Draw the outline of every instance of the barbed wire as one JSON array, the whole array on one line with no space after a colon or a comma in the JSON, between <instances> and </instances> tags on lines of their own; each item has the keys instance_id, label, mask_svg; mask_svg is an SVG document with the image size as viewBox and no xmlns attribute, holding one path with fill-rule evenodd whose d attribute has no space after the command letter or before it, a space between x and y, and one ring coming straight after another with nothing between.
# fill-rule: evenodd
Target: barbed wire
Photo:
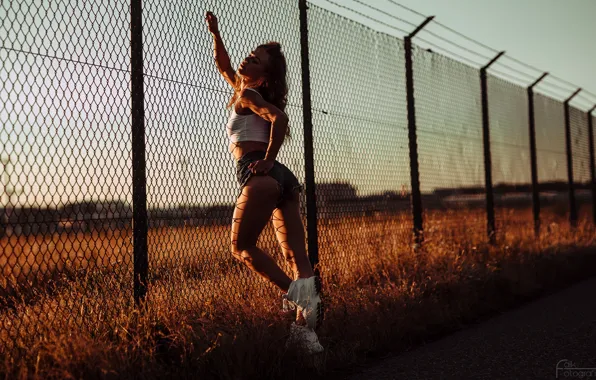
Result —
<instances>
[{"instance_id":1,"label":"barbed wire","mask_svg":"<svg viewBox=\"0 0 596 380\"><path fill-rule=\"evenodd\" d=\"M519 82L523 83L525 87L525 85L526 79L523 79L515 76L511 74L505 73L492 67L488 69L490 73L496 73L503 77L505 77L513 80Z\"/></svg>"},{"instance_id":2,"label":"barbed wire","mask_svg":"<svg viewBox=\"0 0 596 380\"><path fill-rule=\"evenodd\" d=\"M351 0L354 2L362 5L369 8L386 15L390 17L406 24L412 27L412 28L416 28L418 26L417 25L409 21L403 19L371 6L371 5L364 3L359 0Z\"/></svg>"},{"instance_id":3,"label":"barbed wire","mask_svg":"<svg viewBox=\"0 0 596 380\"><path fill-rule=\"evenodd\" d=\"M417 40L425 42L425 43L434 48L438 51L442 53L446 56L450 55L458 58L463 61L466 61L471 64L477 66L482 66L482 63L479 63L474 61L459 54L450 51L446 49L431 42L421 38L417 38ZM432 53L435 50L431 50Z\"/></svg>"},{"instance_id":4,"label":"barbed wire","mask_svg":"<svg viewBox=\"0 0 596 380\"><path fill-rule=\"evenodd\" d=\"M572 94L570 93L575 90L567 88L558 85L551 82L548 82L548 76L545 81L540 82L537 86L538 87L543 87L545 86L557 89L558 91L562 91L563 93Z\"/></svg>"},{"instance_id":5,"label":"barbed wire","mask_svg":"<svg viewBox=\"0 0 596 380\"><path fill-rule=\"evenodd\" d=\"M498 53L499 50L489 46L474 39L442 23L436 19L433 19L432 23L437 25L454 34L462 38L494 53ZM509 60L528 69L533 70L539 75L545 71L511 56L507 54L500 59ZM432 35L457 47L462 48L466 51L490 60L490 59L477 52L473 51L434 33L423 29L422 32ZM416 15L424 18L429 17L394 0L386 0L390 3ZM355 2L366 6L377 11L394 18L409 25L416 25L411 22L390 14L379 9L363 3L359 0L352 0ZM494 63L506 68L529 78L533 78L532 75L498 61ZM551 74L549 78L571 87L573 89L580 87L567 80ZM474 62L469 59L445 49L442 50L448 52L452 55L468 62ZM596 94L586 90L582 90L586 93L596 98ZM569 91L569 89L558 86L565 91ZM432 46L439 49L438 45L433 44ZM423 40L425 42L431 44L429 41ZM482 64L475 63L481 66Z\"/></svg>"},{"instance_id":6,"label":"barbed wire","mask_svg":"<svg viewBox=\"0 0 596 380\"><path fill-rule=\"evenodd\" d=\"M489 62L490 58L454 42L425 29L424 28L421 32L425 33L445 42L457 47L469 53L476 55L485 59ZM371 6L367 4L363 3L359 0L351 0L355 2L363 5L378 12L386 15L395 19L403 22L404 20L388 13L377 8ZM418 25L408 22L414 29Z\"/></svg>"},{"instance_id":7,"label":"barbed wire","mask_svg":"<svg viewBox=\"0 0 596 380\"><path fill-rule=\"evenodd\" d=\"M349 11L367 19L390 28L398 31L405 34L409 34L409 32L386 23L379 20L371 17L363 13L335 2L330 0L323 0L323 1L331 4L342 9Z\"/></svg>"}]
</instances>

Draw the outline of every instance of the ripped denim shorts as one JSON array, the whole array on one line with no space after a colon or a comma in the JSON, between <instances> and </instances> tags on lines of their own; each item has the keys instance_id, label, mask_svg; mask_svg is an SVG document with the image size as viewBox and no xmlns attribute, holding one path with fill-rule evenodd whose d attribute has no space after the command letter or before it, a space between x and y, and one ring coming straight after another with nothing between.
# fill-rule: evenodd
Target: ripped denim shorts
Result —
<instances>
[{"instance_id":1,"label":"ripped denim shorts","mask_svg":"<svg viewBox=\"0 0 596 380\"><path fill-rule=\"evenodd\" d=\"M294 190L302 191L303 187L299 182L295 175L287 167L276 160L272 169L266 174L276 180L280 191L280 195L276 203L276 207L278 207L282 204L284 200L292 198L292 194ZM249 164L256 161L264 159L266 152L262 151L255 151L244 154L237 162L236 169L237 180L240 186L239 196L241 193L243 188L251 176L256 175L264 175L262 174L253 174L249 168Z\"/></svg>"}]
</instances>

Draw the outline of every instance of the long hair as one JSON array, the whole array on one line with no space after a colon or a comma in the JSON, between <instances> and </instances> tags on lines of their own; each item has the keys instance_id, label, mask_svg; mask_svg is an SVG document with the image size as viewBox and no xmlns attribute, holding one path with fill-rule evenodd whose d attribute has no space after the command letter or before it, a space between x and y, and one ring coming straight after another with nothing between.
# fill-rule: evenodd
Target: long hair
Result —
<instances>
[{"instance_id":1,"label":"long hair","mask_svg":"<svg viewBox=\"0 0 596 380\"><path fill-rule=\"evenodd\" d=\"M286 78L287 70L287 65L285 57L281 49L281 45L277 42L270 42L257 46L257 48L265 48L269 56L269 63L266 75L261 79L257 90L266 101L274 105L284 112L287 104L288 87ZM228 108L234 105L240 93L240 80L238 80L235 87L233 96L228 104ZM290 130L290 126L288 125L285 136L291 138Z\"/></svg>"}]
</instances>

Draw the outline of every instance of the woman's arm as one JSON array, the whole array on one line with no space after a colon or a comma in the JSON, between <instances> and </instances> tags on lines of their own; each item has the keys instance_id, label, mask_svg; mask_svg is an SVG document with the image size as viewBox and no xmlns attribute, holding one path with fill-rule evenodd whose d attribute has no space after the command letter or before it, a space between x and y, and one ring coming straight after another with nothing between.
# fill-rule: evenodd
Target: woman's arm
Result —
<instances>
[{"instance_id":1,"label":"woman's arm","mask_svg":"<svg viewBox=\"0 0 596 380\"><path fill-rule=\"evenodd\" d=\"M284 140L287 127L289 121L287 115L277 107L263 99L263 97L251 90L242 90L239 100L242 107L250 108L253 112L267 121L271 122L270 139L265 158L268 161L274 161Z\"/></svg>"},{"instance_id":2,"label":"woman's arm","mask_svg":"<svg viewBox=\"0 0 596 380\"><path fill-rule=\"evenodd\" d=\"M229 56L226 50L222 39L218 29L217 18L211 12L207 12L206 17L209 29L214 39L214 55L217 68L227 82L236 90L237 84L237 76L234 69L232 68Z\"/></svg>"}]
</instances>

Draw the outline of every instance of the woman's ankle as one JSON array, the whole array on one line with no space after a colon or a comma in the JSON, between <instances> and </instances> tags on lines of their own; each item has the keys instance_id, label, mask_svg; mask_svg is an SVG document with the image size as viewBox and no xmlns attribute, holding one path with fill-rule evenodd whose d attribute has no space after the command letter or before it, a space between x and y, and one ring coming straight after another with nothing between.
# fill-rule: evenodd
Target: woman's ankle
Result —
<instances>
[{"instance_id":1,"label":"woman's ankle","mask_svg":"<svg viewBox=\"0 0 596 380\"><path fill-rule=\"evenodd\" d=\"M315 276L314 272L311 270L302 272L299 271L294 273L294 279L307 279L312 277Z\"/></svg>"}]
</instances>

